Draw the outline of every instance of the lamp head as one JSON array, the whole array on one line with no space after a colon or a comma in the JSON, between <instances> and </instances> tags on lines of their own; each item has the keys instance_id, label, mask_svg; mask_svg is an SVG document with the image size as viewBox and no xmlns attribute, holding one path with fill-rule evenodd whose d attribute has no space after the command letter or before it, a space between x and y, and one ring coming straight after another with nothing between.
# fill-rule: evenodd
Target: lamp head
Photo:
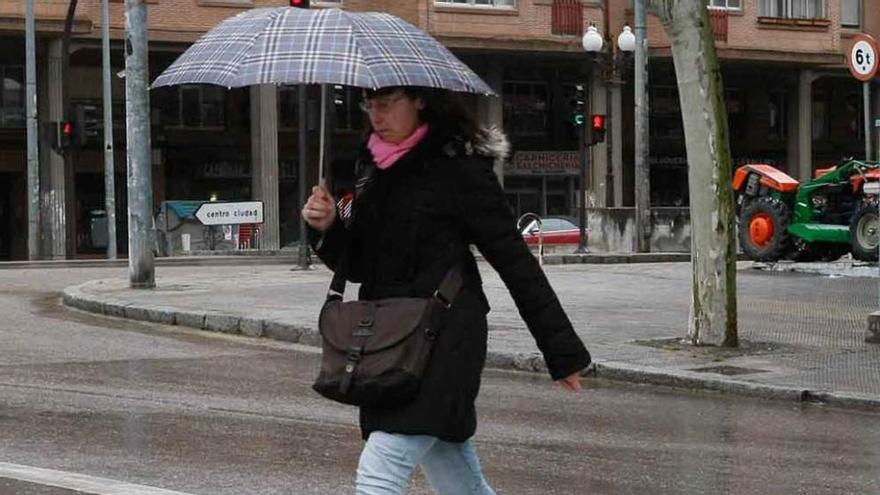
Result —
<instances>
[{"instance_id":1,"label":"lamp head","mask_svg":"<svg viewBox=\"0 0 880 495\"><path fill-rule=\"evenodd\" d=\"M597 53L601 51L604 44L604 41L595 26L591 25L587 29L582 39L583 49L589 53Z\"/></svg>"},{"instance_id":2,"label":"lamp head","mask_svg":"<svg viewBox=\"0 0 880 495\"><path fill-rule=\"evenodd\" d=\"M629 26L624 26L622 31L618 37L617 42L618 47L620 51L627 52L633 52L635 49L635 42L636 44L635 36Z\"/></svg>"}]
</instances>

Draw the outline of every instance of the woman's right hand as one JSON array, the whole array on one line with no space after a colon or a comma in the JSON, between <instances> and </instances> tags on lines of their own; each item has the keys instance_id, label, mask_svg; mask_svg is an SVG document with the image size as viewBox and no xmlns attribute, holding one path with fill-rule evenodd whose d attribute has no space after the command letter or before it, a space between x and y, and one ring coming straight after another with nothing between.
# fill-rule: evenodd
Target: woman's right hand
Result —
<instances>
[{"instance_id":1,"label":"woman's right hand","mask_svg":"<svg viewBox=\"0 0 880 495\"><path fill-rule=\"evenodd\" d=\"M318 231L323 232L330 228L334 221L336 216L336 205L335 200L323 184L320 184L313 187L310 195L302 211L302 215L305 221L309 226Z\"/></svg>"}]
</instances>

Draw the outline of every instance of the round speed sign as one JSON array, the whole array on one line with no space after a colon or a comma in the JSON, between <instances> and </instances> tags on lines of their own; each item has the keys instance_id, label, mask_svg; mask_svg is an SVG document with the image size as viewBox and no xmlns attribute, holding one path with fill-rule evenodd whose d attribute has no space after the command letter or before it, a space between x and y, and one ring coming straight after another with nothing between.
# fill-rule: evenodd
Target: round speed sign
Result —
<instances>
[{"instance_id":1,"label":"round speed sign","mask_svg":"<svg viewBox=\"0 0 880 495\"><path fill-rule=\"evenodd\" d=\"M859 34L854 37L854 41L849 55L848 64L852 75L857 79L863 81L868 81L874 78L878 70L878 54L880 54L880 49L877 42L873 37L863 34Z\"/></svg>"}]
</instances>

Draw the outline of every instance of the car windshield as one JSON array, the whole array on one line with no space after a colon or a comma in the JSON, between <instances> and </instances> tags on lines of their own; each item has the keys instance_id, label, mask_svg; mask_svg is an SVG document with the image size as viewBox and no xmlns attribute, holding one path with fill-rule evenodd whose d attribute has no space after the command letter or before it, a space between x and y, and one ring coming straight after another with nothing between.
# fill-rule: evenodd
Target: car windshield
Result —
<instances>
[{"instance_id":1,"label":"car windshield","mask_svg":"<svg viewBox=\"0 0 880 495\"><path fill-rule=\"evenodd\" d=\"M575 224L568 220L563 218L547 218L542 220L543 224L543 231L548 232L577 229L578 228ZM538 228L537 221L532 221L523 229L522 233L528 233Z\"/></svg>"}]
</instances>

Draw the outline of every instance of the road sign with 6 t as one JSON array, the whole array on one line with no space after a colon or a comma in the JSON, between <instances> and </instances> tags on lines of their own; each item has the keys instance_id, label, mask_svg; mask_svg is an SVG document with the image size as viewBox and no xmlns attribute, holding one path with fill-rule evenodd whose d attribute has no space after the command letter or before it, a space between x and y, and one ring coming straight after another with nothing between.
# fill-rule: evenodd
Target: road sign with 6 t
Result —
<instances>
[{"instance_id":1,"label":"road sign with 6 t","mask_svg":"<svg viewBox=\"0 0 880 495\"><path fill-rule=\"evenodd\" d=\"M877 41L871 36L864 34L858 34L853 39L853 44L849 53L848 62L851 74L857 79L863 81L869 81L874 78L878 70L878 62L877 57L880 52Z\"/></svg>"}]
</instances>

